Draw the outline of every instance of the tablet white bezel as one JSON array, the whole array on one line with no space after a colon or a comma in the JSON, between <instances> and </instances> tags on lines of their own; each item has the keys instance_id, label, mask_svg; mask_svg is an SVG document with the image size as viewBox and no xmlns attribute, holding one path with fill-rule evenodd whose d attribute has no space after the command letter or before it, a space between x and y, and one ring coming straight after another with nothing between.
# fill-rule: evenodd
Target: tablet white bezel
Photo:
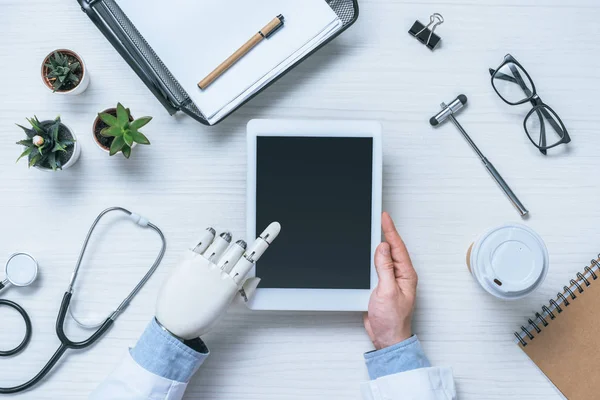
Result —
<instances>
[{"instance_id":1,"label":"tablet white bezel","mask_svg":"<svg viewBox=\"0 0 600 400\"><path fill-rule=\"evenodd\" d=\"M258 288L248 304L249 308L258 310L366 311L371 291L377 284L377 276L373 260L375 250L381 240L382 178L382 145L381 141L382 131L381 124L375 121L295 120L251 120L247 126L248 160L247 193L247 238L253 238L256 233L256 138L266 136L315 137L373 137L373 156L371 246L370 289L284 289ZM254 267L248 276L256 276ZM284 225L282 231L286 230Z\"/></svg>"}]
</instances>

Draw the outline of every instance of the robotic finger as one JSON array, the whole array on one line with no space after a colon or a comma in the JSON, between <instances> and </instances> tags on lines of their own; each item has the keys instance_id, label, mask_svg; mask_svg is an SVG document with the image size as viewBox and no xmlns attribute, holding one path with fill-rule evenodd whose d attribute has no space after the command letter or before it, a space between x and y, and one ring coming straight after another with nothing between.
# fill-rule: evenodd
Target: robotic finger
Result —
<instances>
[{"instance_id":1,"label":"robotic finger","mask_svg":"<svg viewBox=\"0 0 600 400\"><path fill-rule=\"evenodd\" d=\"M271 243L276 239L281 230L281 225L277 222L273 222L266 228L235 265L231 270L230 275L237 285L241 284L250 270L268 248Z\"/></svg>"},{"instance_id":2,"label":"robotic finger","mask_svg":"<svg viewBox=\"0 0 600 400\"><path fill-rule=\"evenodd\" d=\"M238 240L234 245L233 243L221 258L217 264L218 267L226 273L229 273L235 265L240 259L244 253L247 247L247 243L242 240Z\"/></svg>"},{"instance_id":3,"label":"robotic finger","mask_svg":"<svg viewBox=\"0 0 600 400\"><path fill-rule=\"evenodd\" d=\"M203 257L212 262L216 263L223 254L230 244L232 239L232 235L228 232L222 232L219 236L215 238L211 245L206 250L203 254Z\"/></svg>"},{"instance_id":4,"label":"robotic finger","mask_svg":"<svg viewBox=\"0 0 600 400\"><path fill-rule=\"evenodd\" d=\"M216 231L212 227L208 227L205 231L199 242L190 250L198 254L203 254L213 241L216 235Z\"/></svg>"}]
</instances>

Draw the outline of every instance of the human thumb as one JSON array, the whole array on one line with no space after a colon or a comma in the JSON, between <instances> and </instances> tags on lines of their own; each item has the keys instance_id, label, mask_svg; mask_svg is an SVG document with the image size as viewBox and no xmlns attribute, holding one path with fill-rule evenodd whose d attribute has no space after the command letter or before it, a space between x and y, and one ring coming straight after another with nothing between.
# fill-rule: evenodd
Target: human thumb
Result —
<instances>
[{"instance_id":1,"label":"human thumb","mask_svg":"<svg viewBox=\"0 0 600 400\"><path fill-rule=\"evenodd\" d=\"M374 260L377 273L379 278L379 282L384 285L395 282L394 264L391 255L391 251L390 246L387 242L383 242L377 247Z\"/></svg>"}]
</instances>

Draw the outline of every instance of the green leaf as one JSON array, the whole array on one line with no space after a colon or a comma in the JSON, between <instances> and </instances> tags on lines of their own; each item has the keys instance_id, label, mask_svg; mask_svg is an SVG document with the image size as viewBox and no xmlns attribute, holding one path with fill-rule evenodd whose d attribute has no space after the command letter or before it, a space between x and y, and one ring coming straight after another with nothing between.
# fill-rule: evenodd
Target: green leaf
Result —
<instances>
[{"instance_id":1,"label":"green leaf","mask_svg":"<svg viewBox=\"0 0 600 400\"><path fill-rule=\"evenodd\" d=\"M42 156L38 154L35 154L34 156L30 158L29 163L29 167L31 167L35 165L41 160Z\"/></svg>"},{"instance_id":2,"label":"green leaf","mask_svg":"<svg viewBox=\"0 0 600 400\"><path fill-rule=\"evenodd\" d=\"M133 142L134 142L130 132L126 131L127 132L124 132L123 136L122 136L125 142L128 146L132 146Z\"/></svg>"},{"instance_id":3,"label":"green leaf","mask_svg":"<svg viewBox=\"0 0 600 400\"><path fill-rule=\"evenodd\" d=\"M117 136L113 141L111 145L109 154L112 156L116 154L124 148L125 144L125 142L122 136Z\"/></svg>"},{"instance_id":4,"label":"green leaf","mask_svg":"<svg viewBox=\"0 0 600 400\"><path fill-rule=\"evenodd\" d=\"M58 142L55 142L55 144L52 150L52 152L62 151L66 151L66 148L64 147L64 143L62 144Z\"/></svg>"},{"instance_id":5,"label":"green leaf","mask_svg":"<svg viewBox=\"0 0 600 400\"><path fill-rule=\"evenodd\" d=\"M35 116L32 118L27 119L27 120L32 126L35 132L36 132L39 134L43 134L45 133L43 129L41 128L40 123L36 116Z\"/></svg>"},{"instance_id":6,"label":"green leaf","mask_svg":"<svg viewBox=\"0 0 600 400\"><path fill-rule=\"evenodd\" d=\"M120 126L125 126L129 121L129 114L128 112L121 103L117 103L117 120Z\"/></svg>"},{"instance_id":7,"label":"green leaf","mask_svg":"<svg viewBox=\"0 0 600 400\"><path fill-rule=\"evenodd\" d=\"M98 116L100 119L108 125L111 126L117 126L118 124L117 118L114 116L110 114L106 113L99 113Z\"/></svg>"},{"instance_id":8,"label":"green leaf","mask_svg":"<svg viewBox=\"0 0 600 400\"><path fill-rule=\"evenodd\" d=\"M125 145L122 150L122 152L125 157L125 158L129 159L129 158L131 154L131 147L126 145Z\"/></svg>"},{"instance_id":9,"label":"green leaf","mask_svg":"<svg viewBox=\"0 0 600 400\"><path fill-rule=\"evenodd\" d=\"M55 92L59 90L62 86L62 82L61 81L57 79L53 84L53 91Z\"/></svg>"},{"instance_id":10,"label":"green leaf","mask_svg":"<svg viewBox=\"0 0 600 400\"><path fill-rule=\"evenodd\" d=\"M17 142L16 143L16 144L21 145L28 147L33 146L33 140L31 139L24 139L26 140L21 140Z\"/></svg>"},{"instance_id":11,"label":"green leaf","mask_svg":"<svg viewBox=\"0 0 600 400\"><path fill-rule=\"evenodd\" d=\"M58 137L60 125L60 120L56 121L55 121L53 125L51 127L51 131L50 133L52 138L54 142L58 142Z\"/></svg>"},{"instance_id":12,"label":"green leaf","mask_svg":"<svg viewBox=\"0 0 600 400\"><path fill-rule=\"evenodd\" d=\"M135 120L134 121L130 123L130 128L133 130L138 130L147 124L152 120L152 117L146 116Z\"/></svg>"},{"instance_id":13,"label":"green leaf","mask_svg":"<svg viewBox=\"0 0 600 400\"><path fill-rule=\"evenodd\" d=\"M53 171L56 171L57 169L56 154L54 153L50 153L48 156L48 163L50 167L51 167Z\"/></svg>"},{"instance_id":14,"label":"green leaf","mask_svg":"<svg viewBox=\"0 0 600 400\"><path fill-rule=\"evenodd\" d=\"M116 126L112 126L112 127L105 128L100 132L102 136L109 137L117 137L122 136L122 131L120 127Z\"/></svg>"},{"instance_id":15,"label":"green leaf","mask_svg":"<svg viewBox=\"0 0 600 400\"><path fill-rule=\"evenodd\" d=\"M70 71L74 72L80 67L80 63L79 62L75 62L69 65L69 67Z\"/></svg>"},{"instance_id":16,"label":"green leaf","mask_svg":"<svg viewBox=\"0 0 600 400\"><path fill-rule=\"evenodd\" d=\"M32 152L33 148L30 147L30 148L25 149L18 158L16 162L20 161L23 157L27 156Z\"/></svg>"},{"instance_id":17,"label":"green leaf","mask_svg":"<svg viewBox=\"0 0 600 400\"><path fill-rule=\"evenodd\" d=\"M27 137L29 138L33 138L36 134L36 132L31 129L25 127L19 124L15 124L19 127L25 132Z\"/></svg>"},{"instance_id":18,"label":"green leaf","mask_svg":"<svg viewBox=\"0 0 600 400\"><path fill-rule=\"evenodd\" d=\"M146 136L140 132L134 131L133 130L132 135L133 141L139 144L146 145L150 145L150 142Z\"/></svg>"}]
</instances>

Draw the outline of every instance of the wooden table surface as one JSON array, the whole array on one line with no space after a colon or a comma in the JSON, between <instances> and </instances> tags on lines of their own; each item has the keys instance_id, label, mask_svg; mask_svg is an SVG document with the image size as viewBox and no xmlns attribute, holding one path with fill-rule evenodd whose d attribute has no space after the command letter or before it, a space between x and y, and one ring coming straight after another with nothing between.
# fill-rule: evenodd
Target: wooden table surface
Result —
<instances>
[{"instance_id":1,"label":"wooden table surface","mask_svg":"<svg viewBox=\"0 0 600 400\"><path fill-rule=\"evenodd\" d=\"M600 250L600 141L597 99L600 92L600 4L595 0L441 0L434 2L403 0L360 0L361 16L354 26L218 126L207 128L183 115L170 117L79 8L75 0L0 0L0 88L0 220L2 224L0 260L17 251L29 251L39 259L42 278L30 289L9 288L2 296L21 303L30 313L34 327L33 342L21 356L0 360L0 386L16 385L30 378L47 360L59 344L54 332L55 317L86 231L96 215L107 206L120 205L144 214L164 230L170 246L159 270L102 342L87 351L69 353L46 381L35 390L13 397L25 399L83 399L115 366L151 319L158 287L183 251L209 223L232 230L239 238L245 233L246 123L253 118L372 119L382 121L384 132L384 208L393 215L410 251L421 280L414 326L433 365L453 366L460 399L559 399L559 394L512 341L512 333ZM189 386L186 399L359 399L359 382L368 378L361 354L372 349L358 313L254 312L235 310L205 339L213 353ZM465 251L473 239L487 227L521 219L452 125L431 129L427 120L461 92L470 98L458 119L532 213L525 223L545 238L552 264L545 284L527 299L508 303L496 300L478 288L465 267ZM85 305L101 313L113 309L153 259L159 244L154 235L120 223L105 227L88 253L82 282ZM521 126L528 106L508 107L491 88L488 67L497 67L510 51L531 73L541 97L561 115L573 141L542 156L528 141ZM14 163L21 149L14 143L24 135L14 124L25 123L25 117L52 118L59 114L74 129L84 150L75 168L54 174L27 169L24 162ZM95 147L90 130L96 113L121 101L137 116L155 116L145 130L153 145L135 148L131 160L108 156ZM43 88L38 71L45 54L62 46L81 53L93 77L89 89L79 97L57 96ZM443 46L432 53L406 33L416 18L424 22L436 11L447 20L438 30ZM15 313L0 307L0 348L17 343L24 329ZM69 328L76 338L83 333Z\"/></svg>"}]
</instances>

